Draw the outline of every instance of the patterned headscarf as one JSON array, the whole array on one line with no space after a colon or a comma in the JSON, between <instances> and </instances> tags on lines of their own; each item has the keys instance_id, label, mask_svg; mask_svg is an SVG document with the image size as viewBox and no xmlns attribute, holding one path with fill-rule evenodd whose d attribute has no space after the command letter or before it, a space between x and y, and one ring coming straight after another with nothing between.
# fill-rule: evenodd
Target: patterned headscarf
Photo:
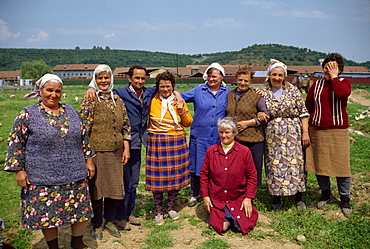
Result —
<instances>
[{"instance_id":1,"label":"patterned headscarf","mask_svg":"<svg viewBox=\"0 0 370 249\"><path fill-rule=\"evenodd\" d=\"M114 86L113 82L114 78L111 68L107 65L103 64L102 65L98 65L94 71L92 80L90 81L89 86L89 87L94 88L97 92L97 97L100 103L99 93L110 93L112 99L114 104L116 105L114 98L114 96L112 90ZM107 91L104 91L100 90L96 82L96 76L103 72L107 72L109 75L110 73L111 81L110 85Z\"/></svg>"},{"instance_id":2,"label":"patterned headscarf","mask_svg":"<svg viewBox=\"0 0 370 249\"><path fill-rule=\"evenodd\" d=\"M24 96L27 99L38 97L38 101L40 102L41 100L40 90L43 88L46 83L51 82L60 83L63 87L63 83L62 81L57 75L48 73L46 74L38 80L36 82L34 88L34 90L30 93Z\"/></svg>"}]
</instances>

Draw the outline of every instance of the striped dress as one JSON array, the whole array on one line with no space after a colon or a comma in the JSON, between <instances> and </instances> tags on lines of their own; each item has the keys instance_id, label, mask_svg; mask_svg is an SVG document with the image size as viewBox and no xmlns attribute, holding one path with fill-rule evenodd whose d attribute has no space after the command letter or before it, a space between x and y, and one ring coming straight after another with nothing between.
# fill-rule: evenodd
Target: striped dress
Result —
<instances>
[{"instance_id":1,"label":"striped dress","mask_svg":"<svg viewBox=\"0 0 370 249\"><path fill-rule=\"evenodd\" d=\"M186 113L181 116L177 113L176 114L179 121L179 126L175 123L169 111L165 115L162 121L160 120L162 101L158 98L153 98L150 108L150 112L148 132L148 140L146 160L146 190L154 192L158 192L178 190L186 186L190 183L189 152L188 146L186 140L186 135L183 127L189 127L192 123L193 120L185 104ZM173 107L176 111L176 107L173 103Z\"/></svg>"}]
</instances>

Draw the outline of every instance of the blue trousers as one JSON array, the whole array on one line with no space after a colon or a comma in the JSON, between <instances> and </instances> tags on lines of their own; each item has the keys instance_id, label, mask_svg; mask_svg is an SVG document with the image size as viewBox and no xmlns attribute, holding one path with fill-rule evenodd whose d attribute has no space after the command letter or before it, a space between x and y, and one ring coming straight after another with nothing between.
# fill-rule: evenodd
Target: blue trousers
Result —
<instances>
[{"instance_id":1,"label":"blue trousers","mask_svg":"<svg viewBox=\"0 0 370 249\"><path fill-rule=\"evenodd\" d=\"M341 196L348 197L349 197L350 193L351 181L351 177L336 177L337 180L338 190ZM321 190L329 190L331 189L330 184L330 180L329 176L326 176L316 175L317 180Z\"/></svg>"},{"instance_id":2,"label":"blue trousers","mask_svg":"<svg viewBox=\"0 0 370 249\"><path fill-rule=\"evenodd\" d=\"M125 218L133 214L134 214L134 209L136 198L136 189L138 185L139 181L140 174L141 156L141 149L130 149L130 158L128 162L124 167L124 180L125 196L123 200L120 200L118 204L115 218L118 219L127 219Z\"/></svg>"}]
</instances>

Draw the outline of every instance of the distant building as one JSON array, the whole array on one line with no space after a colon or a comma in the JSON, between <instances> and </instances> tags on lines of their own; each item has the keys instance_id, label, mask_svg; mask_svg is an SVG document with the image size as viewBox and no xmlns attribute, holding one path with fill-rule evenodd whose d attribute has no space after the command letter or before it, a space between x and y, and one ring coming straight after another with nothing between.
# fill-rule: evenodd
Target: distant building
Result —
<instances>
[{"instance_id":1,"label":"distant building","mask_svg":"<svg viewBox=\"0 0 370 249\"><path fill-rule=\"evenodd\" d=\"M17 71L0 71L0 86L7 85L14 85L19 84L20 78L20 70L15 70Z\"/></svg>"},{"instance_id":2,"label":"distant building","mask_svg":"<svg viewBox=\"0 0 370 249\"><path fill-rule=\"evenodd\" d=\"M155 78L157 74L161 73L168 70L172 73L177 77L189 77L193 74L191 68L187 67L147 67L147 76L151 78ZM117 67L114 71L114 77L119 78L126 78L128 77L128 73L129 67Z\"/></svg>"},{"instance_id":3,"label":"distant building","mask_svg":"<svg viewBox=\"0 0 370 249\"><path fill-rule=\"evenodd\" d=\"M95 69L99 64L73 64L71 65L56 65L53 69L53 73L57 75L62 79L90 79L93 77L93 73Z\"/></svg>"}]
</instances>

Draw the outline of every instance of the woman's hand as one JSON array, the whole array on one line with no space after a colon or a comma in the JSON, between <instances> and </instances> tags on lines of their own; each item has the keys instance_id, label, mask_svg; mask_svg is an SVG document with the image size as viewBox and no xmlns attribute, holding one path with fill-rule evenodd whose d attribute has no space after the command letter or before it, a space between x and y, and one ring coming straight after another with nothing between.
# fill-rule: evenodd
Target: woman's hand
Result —
<instances>
[{"instance_id":1,"label":"woman's hand","mask_svg":"<svg viewBox=\"0 0 370 249\"><path fill-rule=\"evenodd\" d=\"M130 157L130 151L128 150L124 150L122 153L122 165L125 165L128 161Z\"/></svg>"},{"instance_id":2,"label":"woman's hand","mask_svg":"<svg viewBox=\"0 0 370 249\"><path fill-rule=\"evenodd\" d=\"M238 133L239 132L243 131L243 130L248 128L248 123L245 119L245 121L241 121L237 122Z\"/></svg>"},{"instance_id":3,"label":"woman's hand","mask_svg":"<svg viewBox=\"0 0 370 249\"><path fill-rule=\"evenodd\" d=\"M302 129L302 144L303 148L306 148L310 146L310 141L308 129L308 117L301 117Z\"/></svg>"},{"instance_id":4,"label":"woman's hand","mask_svg":"<svg viewBox=\"0 0 370 249\"><path fill-rule=\"evenodd\" d=\"M331 79L338 77L339 73L338 63L335 61L329 61L326 65L326 67L328 71L328 73Z\"/></svg>"},{"instance_id":5,"label":"woman's hand","mask_svg":"<svg viewBox=\"0 0 370 249\"><path fill-rule=\"evenodd\" d=\"M90 88L85 92L84 97L84 101L95 101L96 99L96 90L92 88Z\"/></svg>"},{"instance_id":6,"label":"woman's hand","mask_svg":"<svg viewBox=\"0 0 370 249\"><path fill-rule=\"evenodd\" d=\"M185 106L184 102L185 102L183 98L181 96L179 92L175 91L173 91L173 92L175 96L175 102L177 110L177 111L179 114L181 116L185 114L185 110L184 106Z\"/></svg>"},{"instance_id":7,"label":"woman's hand","mask_svg":"<svg viewBox=\"0 0 370 249\"><path fill-rule=\"evenodd\" d=\"M25 171L21 170L16 172L16 181L18 185L22 188L27 190L28 189L28 185L30 185L29 178L28 180L28 175Z\"/></svg>"},{"instance_id":8,"label":"woman's hand","mask_svg":"<svg viewBox=\"0 0 370 249\"><path fill-rule=\"evenodd\" d=\"M203 198L204 206L209 213L210 213L211 206L212 208L213 206L213 205L211 201L210 197L205 197Z\"/></svg>"},{"instance_id":9,"label":"woman's hand","mask_svg":"<svg viewBox=\"0 0 370 249\"><path fill-rule=\"evenodd\" d=\"M261 89L259 88L253 88L254 91L258 94L262 96L263 96L263 93Z\"/></svg>"},{"instance_id":10,"label":"woman's hand","mask_svg":"<svg viewBox=\"0 0 370 249\"><path fill-rule=\"evenodd\" d=\"M258 112L257 114L257 118L260 122L265 123L267 123L267 121L269 118L269 117L266 113L262 112Z\"/></svg>"},{"instance_id":11,"label":"woman's hand","mask_svg":"<svg viewBox=\"0 0 370 249\"><path fill-rule=\"evenodd\" d=\"M88 175L89 179L92 179L94 177L95 173L95 167L94 163L93 158L89 158L91 159L86 159L86 167L88 171Z\"/></svg>"},{"instance_id":12,"label":"woman's hand","mask_svg":"<svg viewBox=\"0 0 370 249\"><path fill-rule=\"evenodd\" d=\"M245 210L245 213L248 218L250 218L252 214L252 199L250 198L244 198L243 203L242 201L242 205L240 209L241 211L244 207Z\"/></svg>"},{"instance_id":13,"label":"woman's hand","mask_svg":"<svg viewBox=\"0 0 370 249\"><path fill-rule=\"evenodd\" d=\"M303 148L306 148L310 146L310 140L308 132L302 132L302 144Z\"/></svg>"}]
</instances>

